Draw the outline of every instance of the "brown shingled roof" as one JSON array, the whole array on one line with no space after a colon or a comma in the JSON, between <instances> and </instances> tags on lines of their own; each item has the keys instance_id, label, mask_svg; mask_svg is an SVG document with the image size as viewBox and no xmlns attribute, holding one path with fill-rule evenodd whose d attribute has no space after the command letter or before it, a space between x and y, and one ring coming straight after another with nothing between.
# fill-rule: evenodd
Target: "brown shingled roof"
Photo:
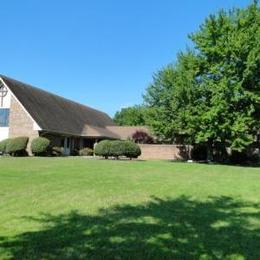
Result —
<instances>
[{"instance_id":1,"label":"brown shingled roof","mask_svg":"<svg viewBox=\"0 0 260 260\"><path fill-rule=\"evenodd\" d=\"M116 138L112 132L104 128L107 126L111 126L115 125L112 119L106 114L100 111L50 93L40 89L7 77L0 75L2 79L16 97L22 104L27 111L41 128L46 131L50 132L71 134L77 136L91 136L91 133L98 136ZM93 131L95 128L95 134Z\"/></svg>"},{"instance_id":2,"label":"brown shingled roof","mask_svg":"<svg viewBox=\"0 0 260 260\"><path fill-rule=\"evenodd\" d=\"M110 132L116 133L119 139L127 140L128 138L132 138L133 134L137 131L141 131L145 132L150 135L151 135L151 132L149 128L145 126L106 126L107 130L112 131Z\"/></svg>"},{"instance_id":3,"label":"brown shingled roof","mask_svg":"<svg viewBox=\"0 0 260 260\"><path fill-rule=\"evenodd\" d=\"M83 130L82 134L83 136L100 137L107 137L115 139L121 139L121 136L116 133L115 131L111 131L110 129L97 127L95 126L86 125L84 129Z\"/></svg>"}]
</instances>

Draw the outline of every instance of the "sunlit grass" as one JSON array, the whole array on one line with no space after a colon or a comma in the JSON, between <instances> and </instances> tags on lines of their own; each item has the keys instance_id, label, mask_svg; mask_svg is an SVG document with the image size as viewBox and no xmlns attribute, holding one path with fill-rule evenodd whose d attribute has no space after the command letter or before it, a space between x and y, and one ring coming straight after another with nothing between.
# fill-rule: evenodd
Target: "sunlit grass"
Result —
<instances>
[{"instance_id":1,"label":"sunlit grass","mask_svg":"<svg viewBox=\"0 0 260 260\"><path fill-rule=\"evenodd\" d=\"M241 258L260 259L260 169L256 168L165 162L161 161L120 161L88 160L81 158L0 158L0 258L48 259L61 258L116 258L120 259L129 258L196 258L215 259L236 256Z\"/></svg>"}]
</instances>

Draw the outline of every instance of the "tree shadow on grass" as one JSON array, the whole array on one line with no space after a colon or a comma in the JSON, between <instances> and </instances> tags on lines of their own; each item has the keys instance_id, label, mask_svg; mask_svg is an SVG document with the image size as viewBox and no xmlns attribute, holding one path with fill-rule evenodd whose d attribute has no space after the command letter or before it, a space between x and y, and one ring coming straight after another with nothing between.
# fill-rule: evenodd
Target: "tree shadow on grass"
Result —
<instances>
[{"instance_id":1,"label":"tree shadow on grass","mask_svg":"<svg viewBox=\"0 0 260 260\"><path fill-rule=\"evenodd\" d=\"M260 219L260 212L259 205L240 201L236 201L228 197L211 198L205 202L200 202L184 196L176 199L163 199L154 198L145 205L135 206L127 205L101 210L98 215L84 215L76 211L63 215L53 216L45 213L39 218L29 218L30 221L36 221L43 224L43 229L39 231L27 232L12 238L1 238L0 247L14 259L134 259L216 259L244 257L250 259L260 259L260 228L251 224Z\"/></svg>"}]
</instances>

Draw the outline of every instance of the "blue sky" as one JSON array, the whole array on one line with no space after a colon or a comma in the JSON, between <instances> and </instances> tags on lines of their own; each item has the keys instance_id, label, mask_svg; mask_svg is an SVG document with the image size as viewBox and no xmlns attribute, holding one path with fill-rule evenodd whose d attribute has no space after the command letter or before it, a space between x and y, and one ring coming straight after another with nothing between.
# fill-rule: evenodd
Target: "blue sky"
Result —
<instances>
[{"instance_id":1,"label":"blue sky","mask_svg":"<svg viewBox=\"0 0 260 260\"><path fill-rule=\"evenodd\" d=\"M153 0L46 0L2 0L0 9L1 25L1 35L0 48L1 52L0 73L31 84L65 97L104 111L113 116L115 112L121 108L142 102L142 95L152 79L152 74L165 65L175 60L177 52L186 48L190 43L186 34L196 31L205 18L221 8L244 7L252 1L248 0Z\"/></svg>"}]
</instances>

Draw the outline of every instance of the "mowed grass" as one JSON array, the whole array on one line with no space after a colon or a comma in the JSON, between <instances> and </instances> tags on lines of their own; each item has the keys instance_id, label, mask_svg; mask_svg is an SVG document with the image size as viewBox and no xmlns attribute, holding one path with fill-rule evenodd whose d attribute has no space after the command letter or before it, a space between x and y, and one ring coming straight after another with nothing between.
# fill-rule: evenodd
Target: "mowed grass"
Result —
<instances>
[{"instance_id":1,"label":"mowed grass","mask_svg":"<svg viewBox=\"0 0 260 260\"><path fill-rule=\"evenodd\" d=\"M0 259L10 258L19 259L226 259L260 259L260 168L253 168L154 161L119 161L89 160L81 158L0 158Z\"/></svg>"}]
</instances>

